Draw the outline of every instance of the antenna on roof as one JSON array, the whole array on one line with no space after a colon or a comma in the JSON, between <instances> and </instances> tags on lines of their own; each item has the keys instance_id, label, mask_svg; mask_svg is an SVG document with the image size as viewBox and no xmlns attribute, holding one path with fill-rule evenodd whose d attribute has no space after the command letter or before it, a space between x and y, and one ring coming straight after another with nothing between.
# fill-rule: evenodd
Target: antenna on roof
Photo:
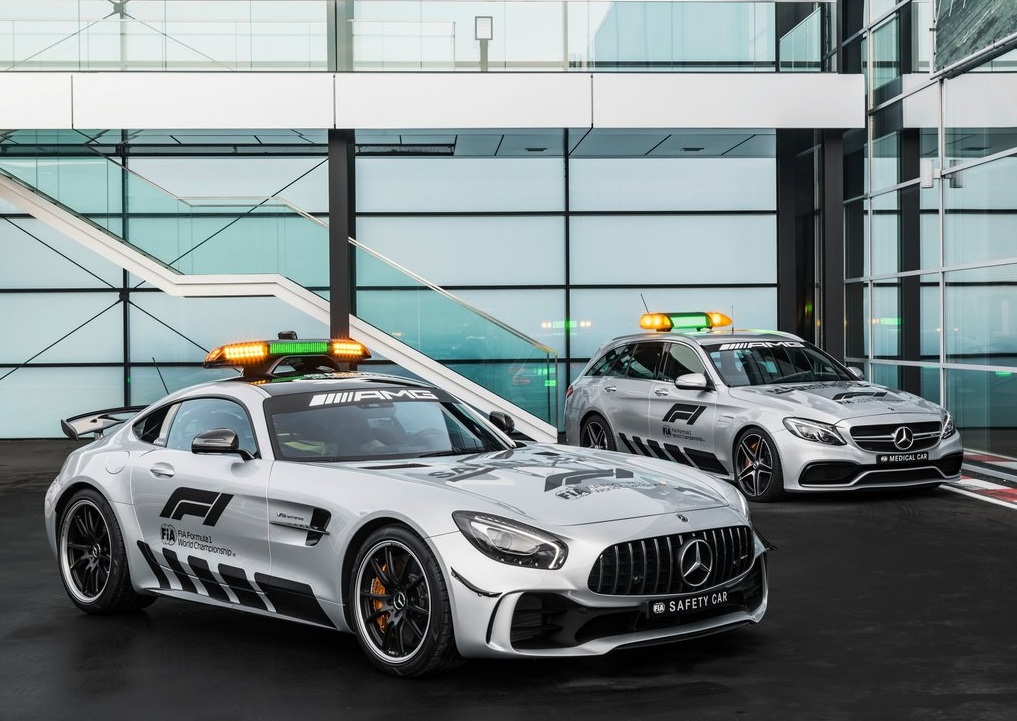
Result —
<instances>
[{"instance_id":1,"label":"antenna on roof","mask_svg":"<svg viewBox=\"0 0 1017 721\"><path fill-rule=\"evenodd\" d=\"M730 334L734 334L735 330L735 326L733 321L731 324ZM732 303L731 308L731 312L730 316L733 320L734 316L734 306Z\"/></svg>"},{"instance_id":2,"label":"antenna on roof","mask_svg":"<svg viewBox=\"0 0 1017 721\"><path fill-rule=\"evenodd\" d=\"M648 313L650 312L646 303L644 295L640 292L640 297L644 306L645 311Z\"/></svg>"}]
</instances>

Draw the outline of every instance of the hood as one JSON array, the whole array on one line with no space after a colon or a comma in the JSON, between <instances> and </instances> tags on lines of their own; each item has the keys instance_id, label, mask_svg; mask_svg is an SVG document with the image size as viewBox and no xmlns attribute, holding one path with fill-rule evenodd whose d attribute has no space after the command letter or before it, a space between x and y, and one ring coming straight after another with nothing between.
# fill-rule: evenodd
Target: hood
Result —
<instances>
[{"instance_id":1,"label":"hood","mask_svg":"<svg viewBox=\"0 0 1017 721\"><path fill-rule=\"evenodd\" d=\"M939 406L913 394L861 381L843 381L807 384L767 385L747 387L738 387L730 389L731 396L748 403L758 404L794 415L808 414L814 419L816 413L825 414L830 422L869 416L897 414L931 414L938 420L943 412Z\"/></svg>"},{"instance_id":2,"label":"hood","mask_svg":"<svg viewBox=\"0 0 1017 721\"><path fill-rule=\"evenodd\" d=\"M559 526L585 524L670 513L678 513L730 505L720 484L697 471L666 462L609 452L550 445L534 445L502 452L431 459L409 459L400 463L358 463L358 469L382 472L391 477L443 486L452 491L488 501L516 514ZM477 504L464 499L462 509L476 508Z\"/></svg>"}]
</instances>

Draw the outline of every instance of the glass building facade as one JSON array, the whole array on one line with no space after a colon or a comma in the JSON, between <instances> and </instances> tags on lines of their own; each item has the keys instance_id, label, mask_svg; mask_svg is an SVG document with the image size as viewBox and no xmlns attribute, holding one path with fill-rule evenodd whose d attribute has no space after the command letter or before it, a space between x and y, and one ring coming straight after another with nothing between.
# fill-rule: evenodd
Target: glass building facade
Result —
<instances>
[{"instance_id":1,"label":"glass building facade","mask_svg":"<svg viewBox=\"0 0 1017 721\"><path fill-rule=\"evenodd\" d=\"M0 139L0 169L178 274L280 274L334 305L337 288L355 315L556 425L565 385L602 342L635 328L642 309L721 309L742 326L796 331L865 370L869 377L944 403L956 416L971 458L1004 463L1017 456L1009 395L1015 390L1017 259L1010 226L1016 197L1007 181L1017 150L1017 121L1003 102L1015 56L1004 52L945 71L936 65L933 2L883 0L828 2L375 1L293 0L125 2L65 1L0 4L0 76L58 73L357 74L552 74L639 74L766 75L865 76L865 127L682 125L615 127L503 127L466 122L423 128L401 123L398 111L371 128L10 128ZM0 438L55 436L59 418L95 408L144 403L210 374L198 368L206 351L221 342L292 329L306 337L327 335L329 327L275 298L178 297L162 291L15 206L0 204L0 329ZM340 220L359 245L338 245L332 232ZM335 257L348 254L345 281L336 285ZM683 101L706 107L724 99L707 95ZM773 97L766 102L792 104L801 98Z\"/></svg>"}]
</instances>

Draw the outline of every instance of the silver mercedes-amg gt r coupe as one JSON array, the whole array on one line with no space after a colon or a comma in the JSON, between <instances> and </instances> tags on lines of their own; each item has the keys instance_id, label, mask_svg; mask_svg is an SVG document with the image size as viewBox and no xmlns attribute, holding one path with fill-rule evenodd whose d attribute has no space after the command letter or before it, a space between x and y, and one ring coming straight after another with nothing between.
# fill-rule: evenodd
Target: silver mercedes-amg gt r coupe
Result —
<instances>
[{"instance_id":1,"label":"silver mercedes-amg gt r coupe","mask_svg":"<svg viewBox=\"0 0 1017 721\"><path fill-rule=\"evenodd\" d=\"M176 391L145 409L118 409L88 413L63 422L71 438L93 433L98 438L70 455L45 497L45 522L63 583L73 603L88 613L106 614L140 609L162 596L353 632L370 661L391 675L414 676L443 670L464 657L548 657L602 654L614 649L694 637L761 621L767 606L766 545L753 530L745 498L733 486L669 462L598 450L515 441L510 417L497 411L486 418L437 387L390 375L346 371L346 362L365 355L358 343L278 340L217 348L205 362L210 366L241 366L242 376Z\"/></svg>"}]
</instances>

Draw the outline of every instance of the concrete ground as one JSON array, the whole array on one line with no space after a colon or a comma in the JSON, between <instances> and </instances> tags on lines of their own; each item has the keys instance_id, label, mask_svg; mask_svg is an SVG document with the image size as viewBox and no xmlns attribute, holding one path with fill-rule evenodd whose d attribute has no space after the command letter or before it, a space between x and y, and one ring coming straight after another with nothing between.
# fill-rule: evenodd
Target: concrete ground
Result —
<instances>
[{"instance_id":1,"label":"concrete ground","mask_svg":"<svg viewBox=\"0 0 1017 721\"><path fill-rule=\"evenodd\" d=\"M163 598L137 615L97 618L80 613L65 595L42 527L44 491L73 444L65 441L0 441L0 719L123 719L193 721L204 719L483 719L776 719L1013 720L1017 710L1017 510L946 491L805 497L753 508L755 526L772 544L770 610L760 625L698 640L579 661L471 661L444 677L403 681L381 675L365 660L352 636Z\"/></svg>"}]
</instances>

